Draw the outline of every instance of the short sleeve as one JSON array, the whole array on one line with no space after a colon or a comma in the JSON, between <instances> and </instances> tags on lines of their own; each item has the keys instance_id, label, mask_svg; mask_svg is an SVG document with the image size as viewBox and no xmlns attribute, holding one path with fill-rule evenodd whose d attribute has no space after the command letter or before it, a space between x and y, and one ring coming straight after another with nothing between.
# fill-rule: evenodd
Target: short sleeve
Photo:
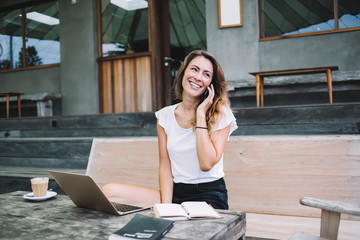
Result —
<instances>
[{"instance_id":1,"label":"short sleeve","mask_svg":"<svg viewBox=\"0 0 360 240\"><path fill-rule=\"evenodd\" d=\"M159 125L165 129L167 129L167 125L171 119L171 118L174 113L173 113L175 108L177 104L175 105L173 105L165 107L160 110L156 112L155 111L155 115L158 120Z\"/></svg>"},{"instance_id":2,"label":"short sleeve","mask_svg":"<svg viewBox=\"0 0 360 240\"><path fill-rule=\"evenodd\" d=\"M156 112L155 113L156 118L158 119L158 123L161 127L165 128L166 120L166 115L164 109L162 109Z\"/></svg>"},{"instance_id":3,"label":"short sleeve","mask_svg":"<svg viewBox=\"0 0 360 240\"><path fill-rule=\"evenodd\" d=\"M236 119L233 113L230 108L228 108L224 107L223 110L222 114L219 117L219 119L216 124L214 128L214 131L222 129L226 127L230 124L230 131L229 136L231 135L233 131L235 131L238 127L236 121Z\"/></svg>"}]
</instances>

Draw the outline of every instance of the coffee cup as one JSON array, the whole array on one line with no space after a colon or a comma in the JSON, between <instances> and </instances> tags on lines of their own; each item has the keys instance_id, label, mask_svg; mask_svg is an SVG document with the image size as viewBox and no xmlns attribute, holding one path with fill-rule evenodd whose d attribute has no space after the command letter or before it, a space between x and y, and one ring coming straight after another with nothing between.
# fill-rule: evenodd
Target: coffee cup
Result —
<instances>
[{"instance_id":1,"label":"coffee cup","mask_svg":"<svg viewBox=\"0 0 360 240\"><path fill-rule=\"evenodd\" d=\"M32 190L34 194L34 197L41 197L46 196L48 187L49 178L45 177L36 177L38 178L34 178L30 179L31 183Z\"/></svg>"}]
</instances>

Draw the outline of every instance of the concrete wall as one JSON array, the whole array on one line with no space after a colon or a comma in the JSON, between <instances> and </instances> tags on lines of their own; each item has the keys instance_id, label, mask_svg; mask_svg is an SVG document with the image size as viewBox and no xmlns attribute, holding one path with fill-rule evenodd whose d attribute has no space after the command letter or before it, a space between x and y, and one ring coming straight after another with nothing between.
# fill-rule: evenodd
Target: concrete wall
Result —
<instances>
[{"instance_id":1,"label":"concrete wall","mask_svg":"<svg viewBox=\"0 0 360 240\"><path fill-rule=\"evenodd\" d=\"M208 50L217 56L225 72L226 77L231 89L235 87L251 87L255 85L255 80L253 76L248 74L248 72L256 71L308 67L338 65L340 70L333 73L333 81L356 80L360 80L360 44L358 44L360 37L360 31L337 33L277 40L259 42L258 23L258 14L257 1L243 1L243 26L239 27L218 29L218 10L217 1L206 0L207 26L207 34ZM325 75L314 78L310 76L302 76L289 79L285 78L275 78L267 82L267 84L274 84L325 81Z\"/></svg>"},{"instance_id":2,"label":"concrete wall","mask_svg":"<svg viewBox=\"0 0 360 240\"><path fill-rule=\"evenodd\" d=\"M60 69L59 65L54 67L28 70L0 73L0 91L3 92L9 91L18 92L22 92L28 94L51 93L60 93Z\"/></svg>"},{"instance_id":3,"label":"concrete wall","mask_svg":"<svg viewBox=\"0 0 360 240\"><path fill-rule=\"evenodd\" d=\"M223 29L218 28L218 1L208 0L206 1L207 31L207 40L208 50L216 56L220 63L225 73L226 80L229 82L229 87L240 86L242 80L250 78L248 72L258 69L259 63L259 51L257 13L257 1L243 1L243 27L221 28Z\"/></svg>"},{"instance_id":4,"label":"concrete wall","mask_svg":"<svg viewBox=\"0 0 360 240\"><path fill-rule=\"evenodd\" d=\"M98 77L97 64L96 17L96 1L80 1L76 4L72 5L70 0L68 1L59 1L59 9L61 24L60 30L61 42L61 67L60 71L61 77L61 91L62 97L63 115L90 114L94 114L99 112L98 101Z\"/></svg>"}]
</instances>

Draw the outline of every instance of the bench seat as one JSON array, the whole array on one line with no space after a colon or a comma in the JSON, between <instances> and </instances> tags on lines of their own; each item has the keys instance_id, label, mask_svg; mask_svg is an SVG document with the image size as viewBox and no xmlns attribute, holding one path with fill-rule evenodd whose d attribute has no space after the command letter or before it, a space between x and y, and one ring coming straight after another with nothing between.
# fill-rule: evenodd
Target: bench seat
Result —
<instances>
[{"instance_id":1,"label":"bench seat","mask_svg":"<svg viewBox=\"0 0 360 240\"><path fill-rule=\"evenodd\" d=\"M230 138L224 153L224 162L225 178L229 194L229 205L231 210L240 210L257 217L249 219L247 236L260 237L261 232L273 232L276 238L280 232L280 239L286 239L298 231L311 232L306 227L312 225L312 221L320 221L321 210L301 206L299 199L303 196L310 196L355 204L360 203L360 148L360 135L327 135L325 136L235 136ZM101 186L108 182L117 182L140 185L154 188L158 188L158 149L156 137L136 137L132 138L94 138L87 168L87 172ZM359 217L343 214L342 219L359 226ZM303 226L300 220L311 221L308 225ZM266 224L261 217L270 218ZM346 229L343 234L341 228L339 235L348 234ZM272 222L271 217L279 216ZM272 235L262 236L271 239ZM315 229L320 224L314 224ZM342 221L342 226L347 224ZM283 224L287 225L286 231ZM360 238L360 233L356 236Z\"/></svg>"}]
</instances>

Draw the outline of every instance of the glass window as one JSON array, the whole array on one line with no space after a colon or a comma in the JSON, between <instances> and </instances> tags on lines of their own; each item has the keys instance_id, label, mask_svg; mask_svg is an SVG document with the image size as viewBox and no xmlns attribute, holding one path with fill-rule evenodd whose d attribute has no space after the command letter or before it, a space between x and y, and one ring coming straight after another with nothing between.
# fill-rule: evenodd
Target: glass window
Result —
<instances>
[{"instance_id":1,"label":"glass window","mask_svg":"<svg viewBox=\"0 0 360 240\"><path fill-rule=\"evenodd\" d=\"M103 57L114 56L127 53L140 52L145 52L149 50L148 31L148 2L143 0L135 0L131 1L121 0L101 0L102 18L102 49Z\"/></svg>"},{"instance_id":2,"label":"glass window","mask_svg":"<svg viewBox=\"0 0 360 240\"><path fill-rule=\"evenodd\" d=\"M338 4L339 28L341 29L359 27L360 25L360 1L358 0L339 0Z\"/></svg>"},{"instance_id":3,"label":"glass window","mask_svg":"<svg viewBox=\"0 0 360 240\"><path fill-rule=\"evenodd\" d=\"M0 70L5 69L11 69L18 68L20 65L18 57L20 52L22 48L22 29L21 10L15 10L13 11L0 13Z\"/></svg>"},{"instance_id":4,"label":"glass window","mask_svg":"<svg viewBox=\"0 0 360 240\"><path fill-rule=\"evenodd\" d=\"M58 2L50 2L25 8L24 11L26 16L22 16L22 9L17 9L12 11L0 13L0 70L7 69L14 69L22 67L44 65L56 63L60 62L59 22L58 11ZM22 18L25 17L25 35L23 36L23 31ZM23 57L23 47L26 49L26 58ZM25 47L23 44L23 38L25 39Z\"/></svg>"},{"instance_id":5,"label":"glass window","mask_svg":"<svg viewBox=\"0 0 360 240\"><path fill-rule=\"evenodd\" d=\"M26 44L27 62L27 66L32 66L49 64L58 63L60 62L60 52L59 29L59 19L58 2L51 2L49 3L43 4L31 7L25 9L26 13Z\"/></svg>"},{"instance_id":6,"label":"glass window","mask_svg":"<svg viewBox=\"0 0 360 240\"><path fill-rule=\"evenodd\" d=\"M360 27L359 12L360 1L356 0L345 0L337 1L338 5L334 7L334 0L314 0L310 1L302 0L260 0L261 16L261 38L298 34L337 30L343 28L347 28ZM334 9L339 8L338 19L335 19L335 14Z\"/></svg>"},{"instance_id":7,"label":"glass window","mask_svg":"<svg viewBox=\"0 0 360 240\"><path fill-rule=\"evenodd\" d=\"M170 28L170 36L171 48L176 52L182 52L185 54L189 52L193 49L206 49L207 44L206 41L206 31L205 0L169 0Z\"/></svg>"}]
</instances>

